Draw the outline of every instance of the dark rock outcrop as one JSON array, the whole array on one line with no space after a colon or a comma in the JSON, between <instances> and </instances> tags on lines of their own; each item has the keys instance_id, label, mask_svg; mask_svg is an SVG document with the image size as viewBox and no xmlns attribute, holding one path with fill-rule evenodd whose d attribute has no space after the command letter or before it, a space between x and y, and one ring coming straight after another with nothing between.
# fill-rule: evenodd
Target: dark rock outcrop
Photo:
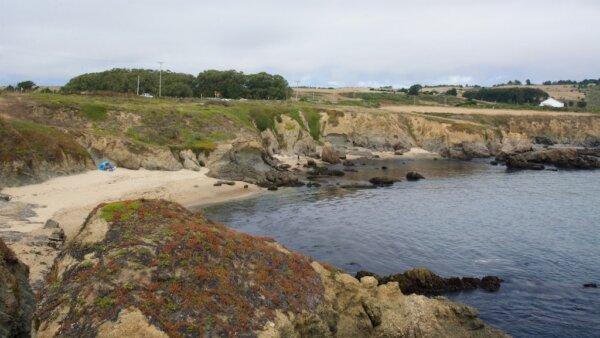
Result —
<instances>
[{"instance_id":1,"label":"dark rock outcrop","mask_svg":"<svg viewBox=\"0 0 600 338\"><path fill-rule=\"evenodd\" d=\"M14 253L0 240L0 337L30 337L32 316L35 310L35 299L29 283L29 270L27 266L18 260Z\"/></svg>"},{"instance_id":2,"label":"dark rock outcrop","mask_svg":"<svg viewBox=\"0 0 600 338\"><path fill-rule=\"evenodd\" d=\"M315 167L307 173L312 176L335 176L339 177L345 175L344 171L339 170L335 169L330 169L326 167Z\"/></svg>"},{"instance_id":3,"label":"dark rock outcrop","mask_svg":"<svg viewBox=\"0 0 600 338\"><path fill-rule=\"evenodd\" d=\"M582 287L587 288L598 288L598 284L596 283L587 283L582 285L584 286Z\"/></svg>"},{"instance_id":4,"label":"dark rock outcrop","mask_svg":"<svg viewBox=\"0 0 600 338\"><path fill-rule=\"evenodd\" d=\"M540 170L544 168L543 164L552 165L560 168L577 169L595 169L600 168L600 148L589 149L585 148L549 148L545 149L537 150L507 156L506 161L507 167L511 169L529 169Z\"/></svg>"},{"instance_id":5,"label":"dark rock outcrop","mask_svg":"<svg viewBox=\"0 0 600 338\"><path fill-rule=\"evenodd\" d=\"M409 181L416 181L421 179L425 179L425 177L421 174L417 172L413 171L411 171L406 174L406 179Z\"/></svg>"},{"instance_id":6,"label":"dark rock outcrop","mask_svg":"<svg viewBox=\"0 0 600 338\"><path fill-rule=\"evenodd\" d=\"M551 146L555 144L555 143L550 137L546 136L534 136L533 139L533 143L543 145Z\"/></svg>"},{"instance_id":7,"label":"dark rock outcrop","mask_svg":"<svg viewBox=\"0 0 600 338\"><path fill-rule=\"evenodd\" d=\"M374 177L369 180L369 182L373 185L379 187L391 186L395 183L400 181L400 180L388 177Z\"/></svg>"},{"instance_id":8,"label":"dark rock outcrop","mask_svg":"<svg viewBox=\"0 0 600 338\"><path fill-rule=\"evenodd\" d=\"M365 276L371 276L375 278L379 284L385 284L391 282L397 282L404 294L439 295L444 293L470 290L478 288L492 292L499 290L502 280L495 276L486 276L481 279L473 277L455 277L443 278L424 268L416 268L403 273L386 276L382 276L366 271L361 271L357 272L355 277L359 279Z\"/></svg>"}]
</instances>

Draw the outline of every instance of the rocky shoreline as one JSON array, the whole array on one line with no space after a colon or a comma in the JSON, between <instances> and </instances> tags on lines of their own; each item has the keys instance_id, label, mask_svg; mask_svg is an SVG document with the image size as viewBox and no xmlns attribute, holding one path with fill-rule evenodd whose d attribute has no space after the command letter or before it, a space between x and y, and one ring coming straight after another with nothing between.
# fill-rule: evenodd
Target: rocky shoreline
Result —
<instances>
[{"instance_id":1,"label":"rocky shoreline","mask_svg":"<svg viewBox=\"0 0 600 338\"><path fill-rule=\"evenodd\" d=\"M13 330L18 323L28 325L28 318L33 318L33 331L36 337L73 336L128 336L135 333L153 337L209 335L213 336L239 335L265 337L294 336L344 337L355 336L398 336L503 337L503 333L487 326L479 319L474 309L439 298L430 298L404 293L396 280L381 284L372 276L363 276L359 280L334 268L288 250L270 239L246 235L205 219L201 214L193 213L176 204L162 200L131 200L101 205L92 211L73 240L68 243L54 263L43 290L37 294L38 306L34 316L31 306L19 312L20 316L9 314L6 322L0 322L0 329ZM27 290L26 269L9 251L5 251L5 262L22 267L2 276L19 276L23 288ZM31 296L16 293L17 303L24 304ZM202 321L194 314L203 312Z\"/></svg>"}]
</instances>

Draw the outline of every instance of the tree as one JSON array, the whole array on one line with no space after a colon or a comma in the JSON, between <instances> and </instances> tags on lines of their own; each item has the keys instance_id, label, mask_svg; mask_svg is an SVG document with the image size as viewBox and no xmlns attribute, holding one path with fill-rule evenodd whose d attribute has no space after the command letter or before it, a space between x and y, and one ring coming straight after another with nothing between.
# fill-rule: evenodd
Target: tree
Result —
<instances>
[{"instance_id":1,"label":"tree","mask_svg":"<svg viewBox=\"0 0 600 338\"><path fill-rule=\"evenodd\" d=\"M136 94L139 77L139 93L152 93L158 96L159 78L159 71L155 70L137 69L113 69L107 71L83 74L71 79L61 90L67 92L82 92L87 91L91 92L104 91ZM171 88L173 95L179 97L182 95L193 96L192 86L195 78L191 75L182 73L176 73L169 71L162 71L162 94L166 96L171 96L168 90ZM182 88L187 86L187 89Z\"/></svg>"},{"instance_id":2,"label":"tree","mask_svg":"<svg viewBox=\"0 0 600 338\"><path fill-rule=\"evenodd\" d=\"M422 86L418 84L417 84L410 86L408 90L408 95L418 95L422 88Z\"/></svg>"},{"instance_id":3,"label":"tree","mask_svg":"<svg viewBox=\"0 0 600 338\"><path fill-rule=\"evenodd\" d=\"M587 106L587 102L583 100L577 102L577 107L580 108L585 108Z\"/></svg>"},{"instance_id":4,"label":"tree","mask_svg":"<svg viewBox=\"0 0 600 338\"><path fill-rule=\"evenodd\" d=\"M9 85L4 89L9 92L14 92L15 90L14 86L10 85Z\"/></svg>"},{"instance_id":5,"label":"tree","mask_svg":"<svg viewBox=\"0 0 600 338\"><path fill-rule=\"evenodd\" d=\"M478 90L471 90L464 93L463 96L468 99L481 100L493 102L501 102L517 104L538 104L550 96L542 90L535 88L513 87L508 88L482 88Z\"/></svg>"},{"instance_id":6,"label":"tree","mask_svg":"<svg viewBox=\"0 0 600 338\"><path fill-rule=\"evenodd\" d=\"M457 88L452 88L448 90L444 93L447 95L453 96L457 96L458 94L457 90L455 89Z\"/></svg>"},{"instance_id":7,"label":"tree","mask_svg":"<svg viewBox=\"0 0 600 338\"><path fill-rule=\"evenodd\" d=\"M527 79L526 81L526 85L529 85L527 86L531 85L531 83L530 79Z\"/></svg>"},{"instance_id":8,"label":"tree","mask_svg":"<svg viewBox=\"0 0 600 338\"><path fill-rule=\"evenodd\" d=\"M194 82L194 91L196 96L208 97L219 96L224 98L237 99L246 97L247 93L247 90L245 86L245 77L243 73L233 70L224 71L212 70L208 70L198 74Z\"/></svg>"},{"instance_id":9,"label":"tree","mask_svg":"<svg viewBox=\"0 0 600 338\"><path fill-rule=\"evenodd\" d=\"M34 82L29 80L27 81L19 82L16 87L18 91L28 91L34 89L35 85L36 86Z\"/></svg>"}]
</instances>

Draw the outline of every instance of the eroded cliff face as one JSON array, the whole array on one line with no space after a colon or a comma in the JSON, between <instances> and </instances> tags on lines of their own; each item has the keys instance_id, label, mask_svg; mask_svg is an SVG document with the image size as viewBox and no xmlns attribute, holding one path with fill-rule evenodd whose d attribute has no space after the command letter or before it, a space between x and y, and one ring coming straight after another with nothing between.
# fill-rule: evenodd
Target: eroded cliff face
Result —
<instances>
[{"instance_id":1,"label":"eroded cliff face","mask_svg":"<svg viewBox=\"0 0 600 338\"><path fill-rule=\"evenodd\" d=\"M65 175L81 172L94 167L91 158L84 148L78 144L73 136L65 131L24 120L7 120L0 118L0 187L37 183L56 176Z\"/></svg>"},{"instance_id":2,"label":"eroded cliff face","mask_svg":"<svg viewBox=\"0 0 600 338\"><path fill-rule=\"evenodd\" d=\"M338 147L357 146L375 150L393 150L419 147L438 153L446 157L464 159L493 156L503 153L521 152L531 150L533 143L541 139L554 143L576 146L597 146L600 142L600 117L590 116L496 116L468 115L449 118L423 114L407 114L376 112L360 113L352 112L350 113L323 114L322 123L323 138Z\"/></svg>"},{"instance_id":3,"label":"eroded cliff face","mask_svg":"<svg viewBox=\"0 0 600 338\"><path fill-rule=\"evenodd\" d=\"M419 337L443 336L450 337L502 337L502 333L483 324L473 309L444 299L402 294L396 282L379 286L373 277L364 277L360 282L355 278L290 251L269 239L246 235L205 219L201 214L195 214L174 203L160 200L134 200L101 205L92 212L77 235L55 262L36 314L35 325L37 337L74 336L114 337L139 332L151 337L182 336L229 336L234 335L268 337Z\"/></svg>"},{"instance_id":4,"label":"eroded cliff face","mask_svg":"<svg viewBox=\"0 0 600 338\"><path fill-rule=\"evenodd\" d=\"M31 321L35 308L35 303L34 296L28 281L29 271L27 266L18 260L15 254L4 243L0 238L0 337L30 337L31 327Z\"/></svg>"}]
</instances>

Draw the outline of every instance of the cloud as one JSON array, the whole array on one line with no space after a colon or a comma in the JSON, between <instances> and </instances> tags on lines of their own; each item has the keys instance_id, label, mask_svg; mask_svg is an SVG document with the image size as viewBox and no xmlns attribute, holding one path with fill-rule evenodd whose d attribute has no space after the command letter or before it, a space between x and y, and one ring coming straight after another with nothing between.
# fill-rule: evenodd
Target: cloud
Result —
<instances>
[{"instance_id":1,"label":"cloud","mask_svg":"<svg viewBox=\"0 0 600 338\"><path fill-rule=\"evenodd\" d=\"M305 85L343 85L378 84L406 85L417 83L493 84L499 79L530 79L534 80L600 78L600 33L596 22L600 14L600 2L583 0L564 2L500 0L480 1L359 1L348 0L264 1L174 1L60 0L48 1L40 0L16 1L0 0L0 84L28 78L45 84L63 84L73 75L116 67L158 67L156 61L162 60L170 70L194 73L210 68L242 70L246 72L267 71L281 73L292 83L299 81Z\"/></svg>"}]
</instances>

